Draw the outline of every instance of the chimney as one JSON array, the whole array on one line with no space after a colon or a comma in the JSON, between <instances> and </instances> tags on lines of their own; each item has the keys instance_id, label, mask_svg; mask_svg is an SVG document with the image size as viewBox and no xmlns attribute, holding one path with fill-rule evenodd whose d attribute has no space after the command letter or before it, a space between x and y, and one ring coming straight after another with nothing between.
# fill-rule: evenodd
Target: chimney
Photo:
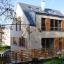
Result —
<instances>
[{"instance_id":1,"label":"chimney","mask_svg":"<svg viewBox=\"0 0 64 64\"><path fill-rule=\"evenodd\" d=\"M45 1L43 0L41 0L41 10L44 11L45 7Z\"/></svg>"}]
</instances>

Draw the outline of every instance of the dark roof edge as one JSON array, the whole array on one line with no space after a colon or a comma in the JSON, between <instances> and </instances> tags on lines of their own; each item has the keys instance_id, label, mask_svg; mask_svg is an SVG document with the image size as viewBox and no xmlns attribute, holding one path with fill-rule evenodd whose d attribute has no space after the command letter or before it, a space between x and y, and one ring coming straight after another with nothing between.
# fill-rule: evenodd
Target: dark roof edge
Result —
<instances>
[{"instance_id":1,"label":"dark roof edge","mask_svg":"<svg viewBox=\"0 0 64 64\"><path fill-rule=\"evenodd\" d=\"M42 15L43 14L49 16L56 16L62 18L64 18L64 16L56 15L44 13L38 12L35 13L38 14Z\"/></svg>"}]
</instances>

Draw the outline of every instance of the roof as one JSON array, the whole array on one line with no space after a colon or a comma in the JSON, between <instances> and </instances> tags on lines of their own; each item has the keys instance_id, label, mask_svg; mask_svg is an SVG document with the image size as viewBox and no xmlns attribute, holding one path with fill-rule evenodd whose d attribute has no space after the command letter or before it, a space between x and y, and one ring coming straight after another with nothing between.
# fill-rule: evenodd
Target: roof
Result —
<instances>
[{"instance_id":1,"label":"roof","mask_svg":"<svg viewBox=\"0 0 64 64\"><path fill-rule=\"evenodd\" d=\"M60 11L47 8L46 7L44 11L41 10L41 7L39 7L32 5L23 3L19 3L19 4L22 8L26 16L29 21L31 26L35 25L35 13L43 14L53 16L64 17L64 16Z\"/></svg>"}]
</instances>

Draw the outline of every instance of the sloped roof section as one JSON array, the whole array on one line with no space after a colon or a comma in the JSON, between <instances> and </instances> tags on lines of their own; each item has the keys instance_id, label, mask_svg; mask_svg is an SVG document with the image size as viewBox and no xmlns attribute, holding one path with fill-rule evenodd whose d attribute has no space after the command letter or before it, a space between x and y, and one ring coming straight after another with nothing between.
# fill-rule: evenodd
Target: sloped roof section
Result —
<instances>
[{"instance_id":1,"label":"sloped roof section","mask_svg":"<svg viewBox=\"0 0 64 64\"><path fill-rule=\"evenodd\" d=\"M29 20L30 26L35 26L35 18L34 18L35 17L34 14L32 14L33 12L24 11L25 15L27 18ZM34 17L33 17L34 16Z\"/></svg>"},{"instance_id":2,"label":"sloped roof section","mask_svg":"<svg viewBox=\"0 0 64 64\"><path fill-rule=\"evenodd\" d=\"M29 21L30 25L33 26L35 25L35 13L38 13L43 14L41 13L48 15L61 17L64 17L64 16L60 11L47 8L46 7L44 11L41 10L41 7L38 7L36 6L23 3L19 3L19 4L22 8L26 16ZM32 15L32 13L33 13L33 14Z\"/></svg>"},{"instance_id":3,"label":"sloped roof section","mask_svg":"<svg viewBox=\"0 0 64 64\"><path fill-rule=\"evenodd\" d=\"M49 14L61 16L64 16L60 11L47 8L46 7L44 11L41 10L41 7L38 7L36 6L23 3L19 3L23 9L23 10L32 11L36 12Z\"/></svg>"},{"instance_id":4,"label":"sloped roof section","mask_svg":"<svg viewBox=\"0 0 64 64\"><path fill-rule=\"evenodd\" d=\"M46 14L52 14L50 15L60 16L58 17L63 16L64 18L64 16L61 12L57 10L49 9L48 8L44 10Z\"/></svg>"}]
</instances>

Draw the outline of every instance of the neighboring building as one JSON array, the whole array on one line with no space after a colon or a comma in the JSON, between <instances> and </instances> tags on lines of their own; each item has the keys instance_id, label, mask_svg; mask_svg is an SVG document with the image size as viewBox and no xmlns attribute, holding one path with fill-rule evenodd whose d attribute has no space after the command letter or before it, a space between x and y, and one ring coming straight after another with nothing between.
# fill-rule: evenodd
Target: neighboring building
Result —
<instances>
[{"instance_id":1,"label":"neighboring building","mask_svg":"<svg viewBox=\"0 0 64 64\"><path fill-rule=\"evenodd\" d=\"M3 27L0 26L0 41L2 44L2 37L3 31Z\"/></svg>"},{"instance_id":2,"label":"neighboring building","mask_svg":"<svg viewBox=\"0 0 64 64\"><path fill-rule=\"evenodd\" d=\"M63 52L64 48L64 17L62 13L56 10L44 8L46 9L42 10L41 7L39 7L27 4L22 3L18 3L16 9L16 18L20 20L18 21L16 21L14 20L11 27L11 50L15 52L19 52L20 54L21 50L26 50L31 49L29 50L35 49L39 49L37 50L41 49L45 51L44 52L47 50L49 50L53 49L57 51L58 53L61 49Z\"/></svg>"},{"instance_id":3,"label":"neighboring building","mask_svg":"<svg viewBox=\"0 0 64 64\"><path fill-rule=\"evenodd\" d=\"M6 26L3 30L2 38L3 46L10 46L11 43L10 38L11 38L10 35L10 28L6 28Z\"/></svg>"}]
</instances>

